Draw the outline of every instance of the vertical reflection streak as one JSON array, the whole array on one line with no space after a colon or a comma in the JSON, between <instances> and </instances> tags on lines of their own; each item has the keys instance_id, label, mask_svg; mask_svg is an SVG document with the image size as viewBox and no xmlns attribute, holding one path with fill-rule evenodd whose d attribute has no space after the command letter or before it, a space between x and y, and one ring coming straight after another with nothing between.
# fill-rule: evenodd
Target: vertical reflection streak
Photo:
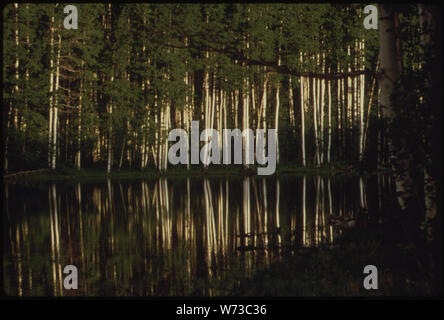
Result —
<instances>
[{"instance_id":1,"label":"vertical reflection streak","mask_svg":"<svg viewBox=\"0 0 444 320\"><path fill-rule=\"evenodd\" d=\"M55 238L54 223L53 214L52 187L51 185L48 189L49 211L50 217L49 221L50 225L50 232L51 254L52 275L53 281L53 295L56 296L57 294L57 288L56 281L57 283L56 269L55 260L56 262L55 251Z\"/></svg>"},{"instance_id":2,"label":"vertical reflection streak","mask_svg":"<svg viewBox=\"0 0 444 320\"><path fill-rule=\"evenodd\" d=\"M307 232L307 228L306 209L306 178L304 175L302 185L302 240L303 246L308 246L306 234Z\"/></svg>"},{"instance_id":3,"label":"vertical reflection streak","mask_svg":"<svg viewBox=\"0 0 444 320\"><path fill-rule=\"evenodd\" d=\"M77 202L78 206L79 222L80 243L80 247L81 261L82 268L87 269L87 266L85 256L84 235L83 225L82 204L81 189L81 185L79 182L76 187ZM88 282L84 282L86 287ZM83 279L82 282L83 284Z\"/></svg>"},{"instance_id":4,"label":"vertical reflection streak","mask_svg":"<svg viewBox=\"0 0 444 320\"><path fill-rule=\"evenodd\" d=\"M278 248L281 248L281 244L282 238L281 240L280 219L280 182L277 178L276 183L276 213L275 211L276 217L276 228L278 232L278 237L277 235L278 243Z\"/></svg>"},{"instance_id":5,"label":"vertical reflection streak","mask_svg":"<svg viewBox=\"0 0 444 320\"><path fill-rule=\"evenodd\" d=\"M55 229L56 245L57 263L59 282L58 281L59 286L59 293L62 297L63 296L62 283L62 274L61 265L60 244L60 240L58 216L58 202L55 184L52 184L52 189L54 205L53 204L54 210L54 219L55 217L54 224Z\"/></svg>"},{"instance_id":6,"label":"vertical reflection streak","mask_svg":"<svg viewBox=\"0 0 444 320\"><path fill-rule=\"evenodd\" d=\"M328 178L327 183L328 194L329 202L329 216L331 217L333 215L332 202L331 185L331 181L330 178ZM329 226L330 242L333 243L333 229L332 225Z\"/></svg>"}]
</instances>

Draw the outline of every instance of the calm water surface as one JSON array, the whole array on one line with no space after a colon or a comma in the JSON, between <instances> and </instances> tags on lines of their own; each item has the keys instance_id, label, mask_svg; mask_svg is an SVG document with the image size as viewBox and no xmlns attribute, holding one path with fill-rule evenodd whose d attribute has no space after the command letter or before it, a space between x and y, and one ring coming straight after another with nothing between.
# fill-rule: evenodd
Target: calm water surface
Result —
<instances>
[{"instance_id":1,"label":"calm water surface","mask_svg":"<svg viewBox=\"0 0 444 320\"><path fill-rule=\"evenodd\" d=\"M194 178L120 181L110 180L96 183L74 184L53 184L37 187L4 185L3 204L3 235L4 287L8 295L19 296L75 295L138 296L226 295L230 292L223 285L225 278L235 279L247 276L281 258L283 254L291 254L303 247L312 247L324 243L333 243L342 231L333 228L327 224L329 215L355 217L359 211L371 215L380 215L389 187L388 179L382 176L365 179L357 177L332 178L316 176L263 179L255 177L237 178ZM69 264L75 265L79 271L78 290L64 290L63 285L63 267Z\"/></svg>"}]
</instances>

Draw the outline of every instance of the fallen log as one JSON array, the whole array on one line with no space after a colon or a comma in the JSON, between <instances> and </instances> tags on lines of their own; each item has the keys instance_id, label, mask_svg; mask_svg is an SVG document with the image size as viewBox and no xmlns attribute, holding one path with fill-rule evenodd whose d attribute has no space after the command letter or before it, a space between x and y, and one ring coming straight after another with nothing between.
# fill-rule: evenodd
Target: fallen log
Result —
<instances>
[{"instance_id":1,"label":"fallen log","mask_svg":"<svg viewBox=\"0 0 444 320\"><path fill-rule=\"evenodd\" d=\"M22 176L34 174L44 172L45 172L49 169L39 169L35 170L21 171L9 174L4 175L3 178L4 180L13 179Z\"/></svg>"}]
</instances>

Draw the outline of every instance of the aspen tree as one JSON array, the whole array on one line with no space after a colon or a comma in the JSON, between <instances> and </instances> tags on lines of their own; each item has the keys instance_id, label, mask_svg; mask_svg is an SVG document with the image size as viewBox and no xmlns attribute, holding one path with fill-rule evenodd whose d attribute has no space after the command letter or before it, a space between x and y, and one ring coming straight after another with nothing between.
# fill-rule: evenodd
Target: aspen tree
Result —
<instances>
[{"instance_id":1,"label":"aspen tree","mask_svg":"<svg viewBox=\"0 0 444 320\"><path fill-rule=\"evenodd\" d=\"M19 53L19 25L18 21L19 11L19 7L18 3L14 3L15 12L14 19L15 19L15 23L14 38L16 47L15 62L14 66L15 70L15 77L16 83L14 87L14 94L17 95L19 94L19 68L20 64ZM14 109L14 120L13 118L14 126L17 130L18 128L18 108L17 104L15 104Z\"/></svg>"},{"instance_id":2,"label":"aspen tree","mask_svg":"<svg viewBox=\"0 0 444 320\"><path fill-rule=\"evenodd\" d=\"M277 136L276 143L276 163L279 163L279 153L280 155L279 148L279 137L278 133L279 129L279 117L280 97L279 99L280 90L279 92L280 86L280 82L278 81L276 89L276 103L275 120L276 138ZM282 25L283 21L281 19L280 22L279 33L278 54L278 66L282 65L281 64L281 45L282 29Z\"/></svg>"},{"instance_id":3,"label":"aspen tree","mask_svg":"<svg viewBox=\"0 0 444 320\"><path fill-rule=\"evenodd\" d=\"M14 37L16 49L14 68L15 68L15 77L16 83L13 90L13 94L16 95L18 94L19 86L18 88L19 74L19 64L20 64L18 52L19 52L19 36L18 13L18 3L14 3L14 23L15 21ZM6 113L7 117L6 122L6 127L4 149L4 154L3 161L4 159L3 168L3 172L6 173L8 172L8 149L9 139L10 121L13 111L12 99L8 106L8 110Z\"/></svg>"},{"instance_id":4,"label":"aspen tree","mask_svg":"<svg viewBox=\"0 0 444 320\"><path fill-rule=\"evenodd\" d=\"M342 128L341 124L342 120L341 109L341 99L342 95L341 90L341 86L342 82L340 78L336 81L337 85L337 133L339 156L341 156L342 152L341 153L342 143L342 137L341 139L342 133ZM340 71L339 62L336 70Z\"/></svg>"},{"instance_id":5,"label":"aspen tree","mask_svg":"<svg viewBox=\"0 0 444 320\"><path fill-rule=\"evenodd\" d=\"M381 90L380 97L380 105L383 117L391 122L396 116L391 100L391 95L395 87L395 82L399 79L401 71L397 60L395 26L394 22L396 13L392 5L379 5L378 14L379 12L380 65L382 75L379 80L379 86ZM400 146L394 146L391 142L389 149L391 161L391 165L398 173L395 178L395 184L397 193L399 206L403 210L407 208L407 199L412 196L412 192L413 182L409 172L409 159L404 159L398 155L405 153L403 142Z\"/></svg>"},{"instance_id":6,"label":"aspen tree","mask_svg":"<svg viewBox=\"0 0 444 320\"><path fill-rule=\"evenodd\" d=\"M328 138L327 157L327 161L329 164L331 160L330 157L331 143L332 137L331 118L331 93L331 82L329 79L327 82L328 103Z\"/></svg>"},{"instance_id":7,"label":"aspen tree","mask_svg":"<svg viewBox=\"0 0 444 320\"><path fill-rule=\"evenodd\" d=\"M52 139L54 128L53 124L54 112L54 16L51 17L50 32L50 79L49 92L50 96L49 105L49 118L48 141L48 167L52 169L52 150L53 152L52 143L53 139Z\"/></svg>"},{"instance_id":8,"label":"aspen tree","mask_svg":"<svg viewBox=\"0 0 444 320\"><path fill-rule=\"evenodd\" d=\"M368 131L370 117L370 113L373 100L374 93L376 84L376 76L374 76L372 82L370 94L368 104L366 116L366 121L364 126L363 143L363 153L365 152L366 144L367 131ZM376 66L376 73L379 72L379 57ZM379 113L378 111L377 117L379 118Z\"/></svg>"},{"instance_id":9,"label":"aspen tree","mask_svg":"<svg viewBox=\"0 0 444 320\"><path fill-rule=\"evenodd\" d=\"M315 165L318 166L320 165L320 161L319 148L318 143L319 145L318 136L318 120L317 111L318 107L317 92L317 88L316 84L317 82L316 78L311 77L311 80L312 84L311 88L312 92L313 110L313 117L314 131L315 151Z\"/></svg>"},{"instance_id":10,"label":"aspen tree","mask_svg":"<svg viewBox=\"0 0 444 320\"><path fill-rule=\"evenodd\" d=\"M360 99L359 103L360 109L359 113L360 115L360 132L359 153L359 157L360 161L362 160L364 149L364 137L365 139L364 132L364 105L365 83L365 75L361 73L360 78ZM364 55L364 45L365 43L363 38L359 43L360 45L359 49L361 61L360 70L364 71L365 56Z\"/></svg>"},{"instance_id":11,"label":"aspen tree","mask_svg":"<svg viewBox=\"0 0 444 320\"><path fill-rule=\"evenodd\" d=\"M248 75L244 80L244 85L243 100L242 104L243 108L242 116L243 122L242 128L245 133L249 128L249 103L250 99L249 90L249 82ZM250 146L250 140L247 136L243 135L243 146L242 144L243 150L243 161L244 167L249 167L249 164L247 160L252 160L247 158L250 156L248 155Z\"/></svg>"},{"instance_id":12,"label":"aspen tree","mask_svg":"<svg viewBox=\"0 0 444 320\"><path fill-rule=\"evenodd\" d=\"M301 138L302 158L302 164L304 168L306 165L305 144L305 121L304 116L305 118L305 113L304 88L304 78L302 75L300 78L300 102L301 122ZM302 60L302 56L301 54L301 58Z\"/></svg>"},{"instance_id":13,"label":"aspen tree","mask_svg":"<svg viewBox=\"0 0 444 320\"><path fill-rule=\"evenodd\" d=\"M112 141L113 127L112 123L113 105L111 97L108 106L109 119L108 122L108 129L107 150L107 173L110 173L112 165L113 152L112 147ZM114 80L114 76L112 75L110 80L112 84Z\"/></svg>"},{"instance_id":14,"label":"aspen tree","mask_svg":"<svg viewBox=\"0 0 444 320\"><path fill-rule=\"evenodd\" d=\"M82 58L81 67L82 73L80 81L79 101L78 112L78 122L79 120L78 129L78 135L77 142L78 146L77 147L78 149L76 153L76 167L79 171L81 168L81 151L82 147L81 143L82 131L82 109L83 89L83 75L84 61Z\"/></svg>"},{"instance_id":15,"label":"aspen tree","mask_svg":"<svg viewBox=\"0 0 444 320\"><path fill-rule=\"evenodd\" d=\"M289 90L288 94L289 104L289 113L290 123L292 127L293 134L295 134L296 129L295 120L294 105L293 96L293 92L291 76L290 74L289 79Z\"/></svg>"},{"instance_id":16,"label":"aspen tree","mask_svg":"<svg viewBox=\"0 0 444 320\"><path fill-rule=\"evenodd\" d=\"M325 85L325 79L319 79L318 81L320 89L319 92L320 98L320 102L319 106L320 110L320 130L321 160L321 164L323 164L324 160L324 154L325 150L324 145L324 107ZM321 55L323 56L319 55L321 60L322 70L323 74L325 71L325 54Z\"/></svg>"},{"instance_id":17,"label":"aspen tree","mask_svg":"<svg viewBox=\"0 0 444 320\"><path fill-rule=\"evenodd\" d=\"M278 138L279 119L279 110L280 104L279 93L279 89L280 85L278 82L276 89L276 105L275 122L276 134ZM276 163L279 163L279 139L276 139Z\"/></svg>"}]
</instances>

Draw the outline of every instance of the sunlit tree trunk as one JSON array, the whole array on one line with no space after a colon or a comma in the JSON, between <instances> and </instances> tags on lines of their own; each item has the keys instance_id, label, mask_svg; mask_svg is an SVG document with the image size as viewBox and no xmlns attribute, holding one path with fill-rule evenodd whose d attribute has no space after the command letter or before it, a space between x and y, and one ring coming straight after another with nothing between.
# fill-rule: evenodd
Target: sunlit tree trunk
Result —
<instances>
[{"instance_id":1,"label":"sunlit tree trunk","mask_svg":"<svg viewBox=\"0 0 444 320\"><path fill-rule=\"evenodd\" d=\"M267 90L268 76L268 72L267 74L266 72L265 77L263 84L263 88L262 95L257 117L257 128L261 128L266 129L267 127L266 122L266 118L267 98Z\"/></svg>"},{"instance_id":2,"label":"sunlit tree trunk","mask_svg":"<svg viewBox=\"0 0 444 320\"><path fill-rule=\"evenodd\" d=\"M110 173L112 165L113 152L112 151L112 141L113 127L112 122L113 106L112 99L110 99L108 106L109 118L108 125L108 129L107 150L107 173ZM111 84L113 81L115 76L111 76Z\"/></svg>"},{"instance_id":3,"label":"sunlit tree trunk","mask_svg":"<svg viewBox=\"0 0 444 320\"><path fill-rule=\"evenodd\" d=\"M48 139L49 137L48 150L48 163L50 168L54 170L56 166L57 147L57 143L58 107L57 108L58 100L59 77L60 75L60 59L61 41L61 37L58 33L58 42L56 60L55 67L54 71L54 46L55 48L54 39L54 16L52 16L51 21L51 29L50 52L50 86L49 90L50 94L50 101L49 124L49 132Z\"/></svg>"},{"instance_id":4,"label":"sunlit tree trunk","mask_svg":"<svg viewBox=\"0 0 444 320\"><path fill-rule=\"evenodd\" d=\"M319 92L318 93L320 97L319 100L319 107L320 115L319 113L320 127L320 134L319 139L321 156L320 154L320 163L323 164L324 162L324 155L325 151L324 144L324 107L325 85L325 79L318 79L319 88ZM325 60L324 53L323 56L319 55L323 74L325 71Z\"/></svg>"},{"instance_id":5,"label":"sunlit tree trunk","mask_svg":"<svg viewBox=\"0 0 444 320\"><path fill-rule=\"evenodd\" d=\"M331 81L329 80L327 81L328 101L328 138L327 157L327 162L330 163L331 159L330 160L331 143L332 137L331 118L331 94Z\"/></svg>"},{"instance_id":6,"label":"sunlit tree trunk","mask_svg":"<svg viewBox=\"0 0 444 320\"><path fill-rule=\"evenodd\" d=\"M341 159L342 155L341 156L342 151L341 149L342 145L341 132L341 123L342 119L341 108L341 79L336 80L336 111L337 117L336 122L336 126L335 128L336 132L335 137L336 135L336 154L339 159ZM338 69L339 71L339 66Z\"/></svg>"},{"instance_id":7,"label":"sunlit tree trunk","mask_svg":"<svg viewBox=\"0 0 444 320\"><path fill-rule=\"evenodd\" d=\"M296 131L295 116L294 107L293 92L291 76L289 76L289 90L288 94L289 104L289 112L290 126L291 124L293 134L295 135Z\"/></svg>"},{"instance_id":8,"label":"sunlit tree trunk","mask_svg":"<svg viewBox=\"0 0 444 320\"><path fill-rule=\"evenodd\" d=\"M75 164L77 169L80 170L81 168L81 150L82 146L81 144L82 138L81 140L82 134L82 108L83 88L83 70L84 62L82 59L82 70L81 68L82 73L80 81L79 101L78 114L78 122L79 120L78 129L77 148L76 159Z\"/></svg>"},{"instance_id":9,"label":"sunlit tree trunk","mask_svg":"<svg viewBox=\"0 0 444 320\"><path fill-rule=\"evenodd\" d=\"M244 81L243 104L242 102L243 109L242 116L243 121L242 130L246 133L249 128L249 107L250 101L249 82L248 75L247 77ZM243 138L243 145L242 143L243 151L243 164L245 168L249 167L249 162L253 159L249 159L249 155L250 141L248 135L243 135L242 140Z\"/></svg>"},{"instance_id":10,"label":"sunlit tree trunk","mask_svg":"<svg viewBox=\"0 0 444 320\"><path fill-rule=\"evenodd\" d=\"M49 112L49 117L48 140L48 167L51 168L52 166L52 143L53 129L54 99L54 15L51 18L51 23L50 32L51 36L50 41L50 77L49 92L50 98L49 96L50 101Z\"/></svg>"},{"instance_id":11,"label":"sunlit tree trunk","mask_svg":"<svg viewBox=\"0 0 444 320\"><path fill-rule=\"evenodd\" d=\"M360 82L359 80L360 86L360 94L359 92L360 99L359 104L360 108L359 112L360 116L360 129L359 154L359 160L361 161L363 157L364 147L364 111L364 104L365 98L364 100L365 88L365 76L366 75L362 74L359 76ZM365 58L364 52L365 48L364 38L359 43L360 68L358 68L362 71L364 71L365 67L364 68Z\"/></svg>"},{"instance_id":12,"label":"sunlit tree trunk","mask_svg":"<svg viewBox=\"0 0 444 320\"><path fill-rule=\"evenodd\" d=\"M304 92L304 78L302 75L300 78L300 102L301 122L301 138L302 158L302 164L304 168L306 165L305 141L305 102L304 97L305 99Z\"/></svg>"},{"instance_id":13,"label":"sunlit tree trunk","mask_svg":"<svg viewBox=\"0 0 444 320\"><path fill-rule=\"evenodd\" d=\"M315 78L311 78L312 84L312 91L313 113L314 134L315 150L315 165L318 166L320 165L319 142L318 135L318 115L317 117L318 109L318 103L317 94L318 88L316 84L317 84L317 79Z\"/></svg>"},{"instance_id":14,"label":"sunlit tree trunk","mask_svg":"<svg viewBox=\"0 0 444 320\"><path fill-rule=\"evenodd\" d=\"M18 9L19 9L18 3L14 3L15 13L14 17L15 23L14 37L16 48L15 61L14 65L15 73L15 77L16 83L14 87L14 95L18 96L19 92L19 65L20 67L19 50L20 46L19 39L19 24L18 19L19 13ZM15 129L19 129L18 123L19 121L18 117L19 119L18 103L15 103L13 113L13 121Z\"/></svg>"},{"instance_id":15,"label":"sunlit tree trunk","mask_svg":"<svg viewBox=\"0 0 444 320\"><path fill-rule=\"evenodd\" d=\"M280 82L278 81L276 89L276 108L275 119L276 141L276 162L278 165L280 156L279 141L279 133L278 135L279 129L279 117L280 99L279 94L280 96ZM277 63L279 67L281 64L281 44L279 39L278 50L278 61ZM279 36L282 37L282 19L280 22Z\"/></svg>"},{"instance_id":16,"label":"sunlit tree trunk","mask_svg":"<svg viewBox=\"0 0 444 320\"><path fill-rule=\"evenodd\" d=\"M54 89L55 93L54 104L53 113L54 111L53 119L53 123L52 148L53 148L52 152L51 169L56 169L57 147L58 124L58 94L60 74L60 64L61 42L61 36L58 32L58 46L57 50L56 71L55 87Z\"/></svg>"},{"instance_id":17,"label":"sunlit tree trunk","mask_svg":"<svg viewBox=\"0 0 444 320\"><path fill-rule=\"evenodd\" d=\"M372 85L369 98L366 116L366 121L364 126L363 141L363 148L362 153L364 153L365 152L366 144L367 133L369 125L370 115L371 108L373 100L376 83L376 76L374 76L372 81ZM378 58L376 69L376 73L379 72L379 60Z\"/></svg>"},{"instance_id":18,"label":"sunlit tree trunk","mask_svg":"<svg viewBox=\"0 0 444 320\"><path fill-rule=\"evenodd\" d=\"M15 69L15 77L16 85L14 86L13 93L16 97L17 96L19 89L18 83L19 79L19 66L20 62L19 57L19 36L18 13L18 3L14 4L15 13L14 18L15 26L14 35L16 48L15 63L14 65ZM8 109L6 113L6 121L5 140L4 145L3 172L6 173L8 172L8 152L9 136L9 132L10 118L13 113L13 106L12 102L8 105ZM17 106L14 107L17 108Z\"/></svg>"},{"instance_id":19,"label":"sunlit tree trunk","mask_svg":"<svg viewBox=\"0 0 444 320\"><path fill-rule=\"evenodd\" d=\"M166 111L166 116L164 117L165 121L165 136L164 140L163 157L163 170L166 170L168 166L168 156L167 158L168 152L168 142L167 137L169 130L171 126L171 103L169 99L168 99Z\"/></svg>"},{"instance_id":20,"label":"sunlit tree trunk","mask_svg":"<svg viewBox=\"0 0 444 320\"><path fill-rule=\"evenodd\" d=\"M340 80L341 96L341 102L340 106L341 120L340 124L341 126L341 139L342 143L341 147L342 151L342 156L344 160L345 158L346 147L347 135L347 113L346 90L345 92L346 86L346 79L344 78Z\"/></svg>"},{"instance_id":21,"label":"sunlit tree trunk","mask_svg":"<svg viewBox=\"0 0 444 320\"><path fill-rule=\"evenodd\" d=\"M205 70L204 79L204 85L203 83L204 89L204 94L205 98L204 102L205 108L204 114L205 124L205 129L210 129L210 107L211 109L210 93L209 72ZM204 157L204 167L207 167L207 161L208 153L205 153ZM209 53L207 52L206 52L206 58L208 61L209 57ZM208 135L206 134L205 134L205 140L207 143L208 139Z\"/></svg>"},{"instance_id":22,"label":"sunlit tree trunk","mask_svg":"<svg viewBox=\"0 0 444 320\"><path fill-rule=\"evenodd\" d=\"M276 144L276 163L279 163L279 140L278 136L279 122L279 114L280 102L280 98L279 96L280 92L279 87L280 89L280 85L278 82L276 90L276 106L275 121L276 137L277 135Z\"/></svg>"}]
</instances>

